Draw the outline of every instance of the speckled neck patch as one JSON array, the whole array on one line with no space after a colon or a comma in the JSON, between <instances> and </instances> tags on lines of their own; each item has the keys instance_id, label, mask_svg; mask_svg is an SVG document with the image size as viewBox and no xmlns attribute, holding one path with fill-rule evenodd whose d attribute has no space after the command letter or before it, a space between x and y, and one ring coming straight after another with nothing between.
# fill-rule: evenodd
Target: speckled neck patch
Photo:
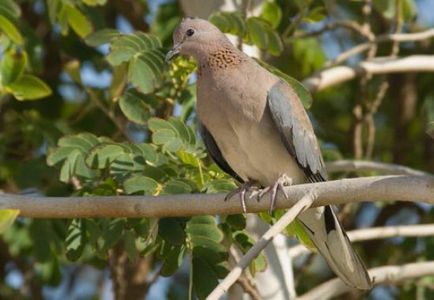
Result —
<instances>
[{"instance_id":1,"label":"speckled neck patch","mask_svg":"<svg viewBox=\"0 0 434 300\"><path fill-rule=\"evenodd\" d=\"M241 55L232 49L228 48L224 48L212 53L208 56L207 63L200 66L200 69L208 68L212 70L226 69L230 67L235 66L241 63L245 59Z\"/></svg>"}]
</instances>

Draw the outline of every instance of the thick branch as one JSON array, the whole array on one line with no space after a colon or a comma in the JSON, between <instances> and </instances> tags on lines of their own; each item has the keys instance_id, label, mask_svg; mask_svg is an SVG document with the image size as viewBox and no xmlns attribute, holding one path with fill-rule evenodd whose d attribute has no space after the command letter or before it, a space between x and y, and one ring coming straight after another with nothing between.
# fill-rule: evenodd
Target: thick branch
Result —
<instances>
[{"instance_id":1,"label":"thick branch","mask_svg":"<svg viewBox=\"0 0 434 300\"><path fill-rule=\"evenodd\" d=\"M271 240L288 226L298 215L300 213L310 207L316 197L314 193L308 193L302 198L290 209L272 226L267 230L264 234L240 260L237 264L225 278L219 284L207 298L207 300L217 300L225 294L241 275L244 269L248 267L252 260L256 258L259 254L268 244Z\"/></svg>"},{"instance_id":2,"label":"thick branch","mask_svg":"<svg viewBox=\"0 0 434 300\"><path fill-rule=\"evenodd\" d=\"M354 66L338 66L322 70L314 75L303 80L303 84L312 92L315 92L343 82L351 80L359 76L367 73L374 74L403 73L408 72L434 72L434 56L428 55L414 55L402 58L380 58L367 61L363 61Z\"/></svg>"},{"instance_id":3,"label":"thick branch","mask_svg":"<svg viewBox=\"0 0 434 300\"><path fill-rule=\"evenodd\" d=\"M339 161L326 162L326 168L329 173L337 172L374 171L392 175L430 175L428 173L418 170L413 169L405 166L395 164L376 162L371 161L355 160L337 160Z\"/></svg>"},{"instance_id":4,"label":"thick branch","mask_svg":"<svg viewBox=\"0 0 434 300\"><path fill-rule=\"evenodd\" d=\"M372 228L355 230L347 232L349 239L353 242L397 237L419 237L434 236L434 224L423 224L421 225L408 225L398 226L376 227ZM311 252L311 251L301 244L300 244L289 249L289 255L293 258L303 254L307 254Z\"/></svg>"},{"instance_id":5,"label":"thick branch","mask_svg":"<svg viewBox=\"0 0 434 300\"><path fill-rule=\"evenodd\" d=\"M17 209L21 210L21 216L37 218L69 218L92 217L157 217L188 216L208 214L230 214L243 213L237 199L225 202L223 194L188 194L152 196L103 196L81 197L44 197L2 194L0 198L0 209ZM318 196L313 205L318 206L333 204L341 204L368 201L393 201L398 200L405 201L434 203L434 176L412 176L381 176L344 179L326 182L295 185L287 188L288 200L279 195L276 208L289 208L305 195L312 191ZM255 212L266 211L269 205L266 201L248 201L248 212Z\"/></svg>"},{"instance_id":6,"label":"thick branch","mask_svg":"<svg viewBox=\"0 0 434 300\"><path fill-rule=\"evenodd\" d=\"M374 284L396 284L406 280L430 275L434 275L434 261L427 262L411 263L400 266L386 266L370 269L369 271L370 277L374 279ZM346 286L340 279L336 278L322 284L296 299L299 300L314 300L319 299L324 300L339 296L353 290L350 286Z\"/></svg>"}]
</instances>

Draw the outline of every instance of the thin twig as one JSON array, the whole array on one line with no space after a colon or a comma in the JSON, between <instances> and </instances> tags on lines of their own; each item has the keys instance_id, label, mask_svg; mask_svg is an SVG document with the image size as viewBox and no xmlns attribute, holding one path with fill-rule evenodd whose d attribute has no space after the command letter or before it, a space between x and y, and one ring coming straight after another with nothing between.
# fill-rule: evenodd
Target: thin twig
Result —
<instances>
[{"instance_id":1,"label":"thin twig","mask_svg":"<svg viewBox=\"0 0 434 300\"><path fill-rule=\"evenodd\" d=\"M309 32L305 32L297 34L295 34L286 40L285 42L291 42L296 40L297 39L308 37L315 36L322 34L327 31L335 30L336 29L343 28L351 30L361 35L361 36L365 36L365 33L359 24L356 22L348 20L337 20L337 21L326 23L321 29Z\"/></svg>"},{"instance_id":2,"label":"thin twig","mask_svg":"<svg viewBox=\"0 0 434 300\"><path fill-rule=\"evenodd\" d=\"M364 114L364 109L363 111L364 104L368 99L368 83L372 77L372 73L366 72L361 75L359 82L359 92L356 97L356 102L352 111L353 113L353 126L352 130L353 142L353 154L356 159L361 159L363 156L363 136ZM371 0L364 0L364 3L362 9L363 22L361 27L366 33L369 42L371 42L375 39L375 35L373 33L371 29L370 20L372 9L372 4ZM373 43L368 47L368 52L365 59L368 61L372 60L375 56L377 52L377 44Z\"/></svg>"},{"instance_id":3,"label":"thin twig","mask_svg":"<svg viewBox=\"0 0 434 300\"><path fill-rule=\"evenodd\" d=\"M262 298L258 290L250 281L246 276L241 275L238 279L237 282L243 289L251 298L253 300L261 300Z\"/></svg>"},{"instance_id":4,"label":"thin twig","mask_svg":"<svg viewBox=\"0 0 434 300\"><path fill-rule=\"evenodd\" d=\"M367 129L367 137L365 153L365 158L368 159L372 157L374 150L376 129L375 126L374 116L382 102L387 91L389 87L389 84L384 75L382 81L379 88L376 96L373 101L369 101L369 98L365 98L366 112L364 118L364 123ZM399 34L401 30L402 25L401 6L401 0L396 0L395 3L394 34ZM399 53L399 42L393 41L390 53L390 57L396 57Z\"/></svg>"},{"instance_id":5,"label":"thin twig","mask_svg":"<svg viewBox=\"0 0 434 300\"><path fill-rule=\"evenodd\" d=\"M434 29L430 29L425 31L414 33L410 33L402 34L404 33L386 34L380 35L373 40L356 46L346 51L339 54L335 59L330 61L326 63L325 67L328 68L344 62L354 55L357 55L369 49L373 44L377 44L387 42L395 42L399 43L406 42L413 42L417 41L426 40L434 37Z\"/></svg>"},{"instance_id":6,"label":"thin twig","mask_svg":"<svg viewBox=\"0 0 434 300\"><path fill-rule=\"evenodd\" d=\"M351 242L365 241L368 240L383 239L397 237L419 237L434 236L434 224L421 224L417 225L406 225L394 226L378 227L348 231L347 234ZM289 253L290 257L294 258L298 256L311 253L311 251L303 245L299 243L299 245L290 248Z\"/></svg>"},{"instance_id":7,"label":"thin twig","mask_svg":"<svg viewBox=\"0 0 434 300\"><path fill-rule=\"evenodd\" d=\"M253 281L253 277L249 271L245 270L238 279L237 283L241 286L245 293L249 294L251 298L255 300L259 299L263 299L262 298L257 287L256 286ZM229 250L229 261L230 269L234 268L237 264L240 259L242 254L240 250L233 245L232 245Z\"/></svg>"},{"instance_id":8,"label":"thin twig","mask_svg":"<svg viewBox=\"0 0 434 300\"><path fill-rule=\"evenodd\" d=\"M369 270L370 277L374 279L374 284L397 284L409 279L418 278L425 276L434 275L434 261L425 262L411 263L399 266L386 266L374 268ZM335 278L320 285L301 296L296 300L325 300L330 299L354 290L354 289L346 285L339 279Z\"/></svg>"},{"instance_id":9,"label":"thin twig","mask_svg":"<svg viewBox=\"0 0 434 300\"><path fill-rule=\"evenodd\" d=\"M249 250L240 260L227 276L223 279L207 298L209 300L219 300L237 280L240 276L245 268L248 267L252 260L256 258L259 254L275 236L285 229L300 213L311 206L316 197L314 193L307 193L272 226L264 234Z\"/></svg>"}]
</instances>

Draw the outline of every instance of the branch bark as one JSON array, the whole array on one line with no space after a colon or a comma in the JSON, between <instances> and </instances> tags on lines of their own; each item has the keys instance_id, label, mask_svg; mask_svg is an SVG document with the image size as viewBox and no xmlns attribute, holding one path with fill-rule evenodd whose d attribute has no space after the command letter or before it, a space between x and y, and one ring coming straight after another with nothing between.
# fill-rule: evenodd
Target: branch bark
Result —
<instances>
[{"instance_id":1,"label":"branch bark","mask_svg":"<svg viewBox=\"0 0 434 300\"><path fill-rule=\"evenodd\" d=\"M218 285L207 298L207 300L217 300L225 294L241 275L244 269L248 267L252 260L256 258L259 254L268 244L272 239L282 231L303 211L309 208L312 204L316 197L315 193L307 193L272 226L265 233L240 260L227 276Z\"/></svg>"},{"instance_id":2,"label":"branch bark","mask_svg":"<svg viewBox=\"0 0 434 300\"><path fill-rule=\"evenodd\" d=\"M422 276L434 275L434 261L427 262L411 263L400 266L386 266L374 268L369 270L370 277L374 279L374 284L395 284L410 279L424 277ZM346 286L340 279L336 278L322 284L301 296L296 299L299 300L324 300L333 298L351 291L354 290L350 287Z\"/></svg>"},{"instance_id":3,"label":"branch bark","mask_svg":"<svg viewBox=\"0 0 434 300\"><path fill-rule=\"evenodd\" d=\"M380 172L384 174L397 175L415 175L428 176L431 174L418 170L414 169L404 166L396 164L384 163L371 161L357 160L337 160L339 161L326 162L326 167L327 171L331 173L336 172L352 172L359 171L357 172L368 171L373 171Z\"/></svg>"},{"instance_id":4,"label":"branch bark","mask_svg":"<svg viewBox=\"0 0 434 300\"><path fill-rule=\"evenodd\" d=\"M371 41L358 45L344 52L340 53L337 58L327 63L326 67L330 67L341 63L353 56L361 53L380 43L389 42L399 43L406 42L411 42L425 40L434 37L434 29L430 29L425 31L414 33L406 33L408 34L400 33L388 34L380 35L376 38Z\"/></svg>"},{"instance_id":5,"label":"branch bark","mask_svg":"<svg viewBox=\"0 0 434 300\"><path fill-rule=\"evenodd\" d=\"M421 225L410 225L396 226L378 227L348 231L347 234L349 238L352 242L371 240L378 239L382 239L396 237L419 237L434 236L434 224L423 224ZM299 256L299 255L311 253L311 251L303 245L300 244L289 249L289 253L292 258Z\"/></svg>"},{"instance_id":6,"label":"branch bark","mask_svg":"<svg viewBox=\"0 0 434 300\"><path fill-rule=\"evenodd\" d=\"M413 55L408 57L398 58L389 58L391 57L378 58L368 61L363 61L354 66L338 66L322 70L315 74L303 80L303 85L312 92L316 92L327 88L353 79L364 74L369 73L374 75L379 74L415 72L434 72L434 56L430 55Z\"/></svg>"},{"instance_id":7,"label":"branch bark","mask_svg":"<svg viewBox=\"0 0 434 300\"><path fill-rule=\"evenodd\" d=\"M37 218L75 218L98 217L163 217L186 216L209 214L232 214L243 213L237 198L227 202L223 201L225 194L189 194L150 196L102 196L80 197L46 197L0 194L0 209L19 209L21 216ZM313 192L318 196L313 205L318 206L368 201L394 201L398 200L405 201L434 203L434 176L418 176L403 175L399 176L378 176L336 180L318 183L303 184L286 187L288 199L279 194L276 208L290 208L309 192ZM254 213L267 210L269 205L266 201L249 201L248 212Z\"/></svg>"}]
</instances>

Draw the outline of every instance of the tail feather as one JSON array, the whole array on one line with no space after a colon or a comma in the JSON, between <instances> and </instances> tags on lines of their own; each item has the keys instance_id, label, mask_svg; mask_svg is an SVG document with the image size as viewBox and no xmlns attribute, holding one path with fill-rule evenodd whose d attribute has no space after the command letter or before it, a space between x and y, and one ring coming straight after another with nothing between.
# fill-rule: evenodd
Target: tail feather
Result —
<instances>
[{"instance_id":1,"label":"tail feather","mask_svg":"<svg viewBox=\"0 0 434 300\"><path fill-rule=\"evenodd\" d=\"M372 283L368 273L361 259L352 247L350 242L338 219L330 206L310 209L299 215L299 219L312 241L331 268L336 274L340 278L348 285L360 289L371 289Z\"/></svg>"}]
</instances>

